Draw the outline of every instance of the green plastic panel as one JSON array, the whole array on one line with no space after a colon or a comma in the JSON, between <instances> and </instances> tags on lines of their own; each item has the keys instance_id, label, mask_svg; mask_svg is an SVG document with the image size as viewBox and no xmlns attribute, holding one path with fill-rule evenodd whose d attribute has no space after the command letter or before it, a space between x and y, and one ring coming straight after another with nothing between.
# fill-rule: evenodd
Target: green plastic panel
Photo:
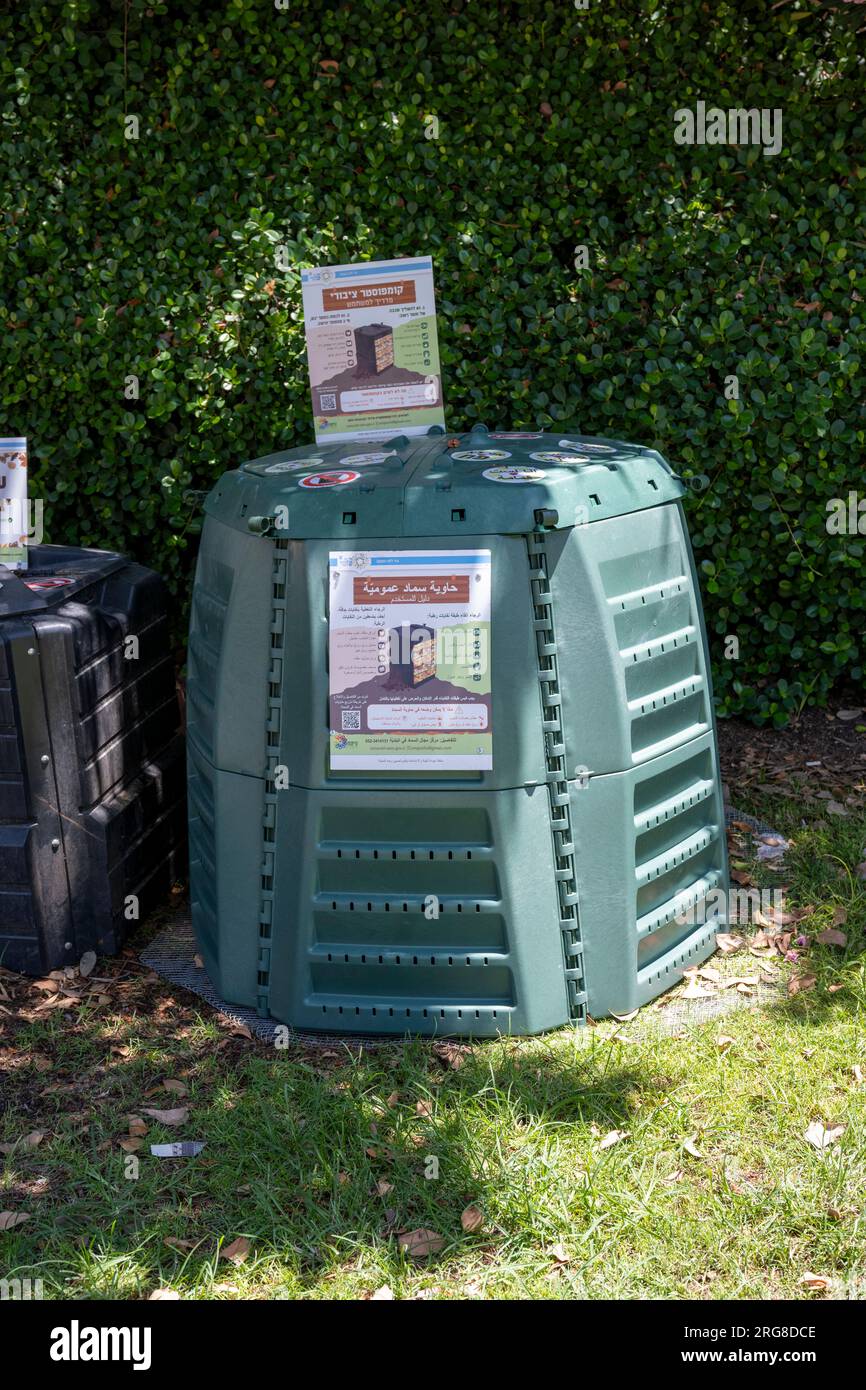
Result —
<instances>
[{"instance_id":1,"label":"green plastic panel","mask_svg":"<svg viewBox=\"0 0 866 1390\"><path fill-rule=\"evenodd\" d=\"M308 1029L489 1036L499 1033L536 1033L569 1020L546 789L540 786L526 792L430 792L422 799L406 791L285 793L279 807L274 892L279 903L270 950L270 1010L274 1016Z\"/></svg>"},{"instance_id":2,"label":"green plastic panel","mask_svg":"<svg viewBox=\"0 0 866 1390\"><path fill-rule=\"evenodd\" d=\"M681 505L675 502L633 514L546 535L545 541L555 608L568 776L604 774L637 766L711 731L713 709L700 599Z\"/></svg>"},{"instance_id":3,"label":"green plastic panel","mask_svg":"<svg viewBox=\"0 0 866 1390\"><path fill-rule=\"evenodd\" d=\"M573 786L571 803L576 853L588 1012L594 1017L631 1011L681 980L683 967L704 961L715 949L715 933L726 926L712 893L728 890L725 823L714 736L710 733L628 771L590 778Z\"/></svg>"},{"instance_id":4,"label":"green plastic panel","mask_svg":"<svg viewBox=\"0 0 866 1390\"><path fill-rule=\"evenodd\" d=\"M258 958L262 894L262 827L265 801L263 781L215 769L198 752L194 743L188 741L188 781L190 850L191 912L202 957L209 976L224 999L255 1008L258 1003Z\"/></svg>"}]
</instances>

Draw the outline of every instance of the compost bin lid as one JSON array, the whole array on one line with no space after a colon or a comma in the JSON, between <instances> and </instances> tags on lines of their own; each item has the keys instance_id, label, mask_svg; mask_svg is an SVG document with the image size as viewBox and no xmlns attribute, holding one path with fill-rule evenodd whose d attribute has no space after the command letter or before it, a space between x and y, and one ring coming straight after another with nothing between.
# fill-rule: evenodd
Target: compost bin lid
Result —
<instances>
[{"instance_id":1,"label":"compost bin lid","mask_svg":"<svg viewBox=\"0 0 866 1390\"><path fill-rule=\"evenodd\" d=\"M50 545L28 546L28 569L17 571L0 569L0 617L10 617L18 614L43 612L67 601L80 590L100 580L126 564L124 557L114 552Z\"/></svg>"},{"instance_id":2,"label":"compost bin lid","mask_svg":"<svg viewBox=\"0 0 866 1390\"><path fill-rule=\"evenodd\" d=\"M575 431L491 431L479 424L468 433L453 436L436 427L418 437L399 436L383 442L334 442L282 451L249 462L223 477L208 499L206 510L230 525L255 531L272 529L285 538L321 537L513 534L583 525L677 500L686 489L657 451L615 439L587 436Z\"/></svg>"}]
</instances>

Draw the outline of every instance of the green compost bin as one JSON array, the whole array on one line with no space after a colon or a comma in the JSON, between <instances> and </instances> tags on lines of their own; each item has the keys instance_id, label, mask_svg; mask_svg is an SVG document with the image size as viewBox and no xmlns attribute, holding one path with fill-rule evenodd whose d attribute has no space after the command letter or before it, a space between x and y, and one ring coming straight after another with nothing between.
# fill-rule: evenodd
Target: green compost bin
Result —
<instances>
[{"instance_id":1,"label":"green compost bin","mask_svg":"<svg viewBox=\"0 0 866 1390\"><path fill-rule=\"evenodd\" d=\"M470 434L300 448L257 459L225 474L209 495L194 590L189 647L188 734L192 915L205 966L222 996L299 1029L358 1033L527 1034L637 1006L658 995L713 951L728 882L724 822L705 627L677 477L657 451L573 432L501 433L477 426Z\"/></svg>"}]
</instances>

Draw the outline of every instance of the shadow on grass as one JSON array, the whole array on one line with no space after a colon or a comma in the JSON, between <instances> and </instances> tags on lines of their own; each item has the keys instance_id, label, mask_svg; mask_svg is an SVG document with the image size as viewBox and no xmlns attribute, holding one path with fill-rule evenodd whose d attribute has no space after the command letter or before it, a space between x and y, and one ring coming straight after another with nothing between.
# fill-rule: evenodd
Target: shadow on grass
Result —
<instances>
[{"instance_id":1,"label":"shadow on grass","mask_svg":"<svg viewBox=\"0 0 866 1390\"><path fill-rule=\"evenodd\" d=\"M562 1215L548 1206L551 1152L564 1139L578 1158L597 1149L598 1134L630 1127L638 1094L649 1082L647 1070L620 1064L612 1048L598 1049L582 1039L555 1047L543 1039L519 1046L508 1039L438 1058L428 1041L391 1042L370 1053L365 1048L278 1052L196 1020L196 1002L160 989L160 1009L173 1017L161 1025L156 1017L80 1019L72 1027L57 1016L28 1027L17 1041L28 1061L11 1071L1 1138L9 1142L34 1131L45 1135L36 1148L18 1145L0 1170L1 1209L28 1212L27 1223L2 1235L0 1277L43 1277L48 1297L137 1298L162 1285L207 1293L215 1283L301 1292L333 1270L336 1277L359 1258L398 1282L409 1267L398 1234L423 1226L443 1237L443 1248L424 1267L446 1269L453 1256L510 1240L537 1244L562 1239ZM136 1155L123 1153L129 1114L189 1105L189 1120L175 1128L147 1116L148 1134ZM199 1158L152 1158L149 1145L198 1138L207 1144ZM240 1236L253 1242L248 1262L237 1268L218 1257L219 1246ZM485 1213L484 1235L464 1232L460 1213L475 1204ZM576 1177L573 1218L591 1220ZM156 1089L166 1077L189 1087L187 1098ZM192 1249L167 1246L166 1239L192 1243ZM51 1069L35 1071L41 1058Z\"/></svg>"},{"instance_id":2,"label":"shadow on grass","mask_svg":"<svg viewBox=\"0 0 866 1390\"><path fill-rule=\"evenodd\" d=\"M566 1238L576 1242L598 1222L597 1199L582 1175L622 1162L619 1148L599 1152L601 1135L639 1127L649 1097L662 1097L670 1084L650 1046L637 1056L605 1043L595 1031L445 1048L417 1040L278 1051L240 1035L187 992L158 981L129 959L118 963L124 979L107 1011L53 1012L25 1019L18 1031L3 1017L0 1068L5 1063L0 1143L42 1132L42 1141L0 1158L0 1209L27 1213L30 1220L0 1236L0 1278L44 1278L47 1297L131 1299L168 1285L188 1296L212 1296L221 1284L243 1297L290 1296L337 1285L356 1293L386 1282L399 1289L409 1271L447 1279L474 1265L528 1252L543 1264L545 1249ZM859 938L844 955L822 947L801 964L818 976L814 990L767 1006L775 1016L815 1032L832 1019L863 1017L864 992ZM137 1154L124 1153L130 1115L188 1105L190 1117L176 1128L146 1116L148 1131ZM399 1236L420 1227L438 1233L443 1248L419 1266L400 1249ZM200 1139L207 1145L198 1158L159 1159L150 1155L150 1144ZM218 1252L240 1236L252 1242L248 1259L236 1268ZM460 1214L471 1205L485 1214L480 1233L464 1231ZM165 1079L181 1081L189 1095L163 1089Z\"/></svg>"}]
</instances>

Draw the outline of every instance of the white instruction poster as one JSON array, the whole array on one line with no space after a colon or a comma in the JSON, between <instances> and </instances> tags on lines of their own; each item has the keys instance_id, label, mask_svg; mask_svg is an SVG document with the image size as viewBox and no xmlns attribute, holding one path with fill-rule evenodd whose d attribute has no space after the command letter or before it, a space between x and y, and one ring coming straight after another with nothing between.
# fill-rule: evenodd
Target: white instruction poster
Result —
<instances>
[{"instance_id":1,"label":"white instruction poster","mask_svg":"<svg viewBox=\"0 0 866 1390\"><path fill-rule=\"evenodd\" d=\"M376 440L401 435L423 435L433 425L445 426L436 321L432 258L421 257L305 270L301 271L306 340L316 441Z\"/></svg>"},{"instance_id":2,"label":"white instruction poster","mask_svg":"<svg viewBox=\"0 0 866 1390\"><path fill-rule=\"evenodd\" d=\"M27 473L27 439L22 437L0 438L0 567L12 569L23 569L27 567L28 502Z\"/></svg>"},{"instance_id":3,"label":"white instruction poster","mask_svg":"<svg viewBox=\"0 0 866 1390\"><path fill-rule=\"evenodd\" d=\"M330 769L354 771L414 770L428 772L492 769L491 610L491 551L485 550L331 551L329 559L329 625Z\"/></svg>"}]
</instances>

